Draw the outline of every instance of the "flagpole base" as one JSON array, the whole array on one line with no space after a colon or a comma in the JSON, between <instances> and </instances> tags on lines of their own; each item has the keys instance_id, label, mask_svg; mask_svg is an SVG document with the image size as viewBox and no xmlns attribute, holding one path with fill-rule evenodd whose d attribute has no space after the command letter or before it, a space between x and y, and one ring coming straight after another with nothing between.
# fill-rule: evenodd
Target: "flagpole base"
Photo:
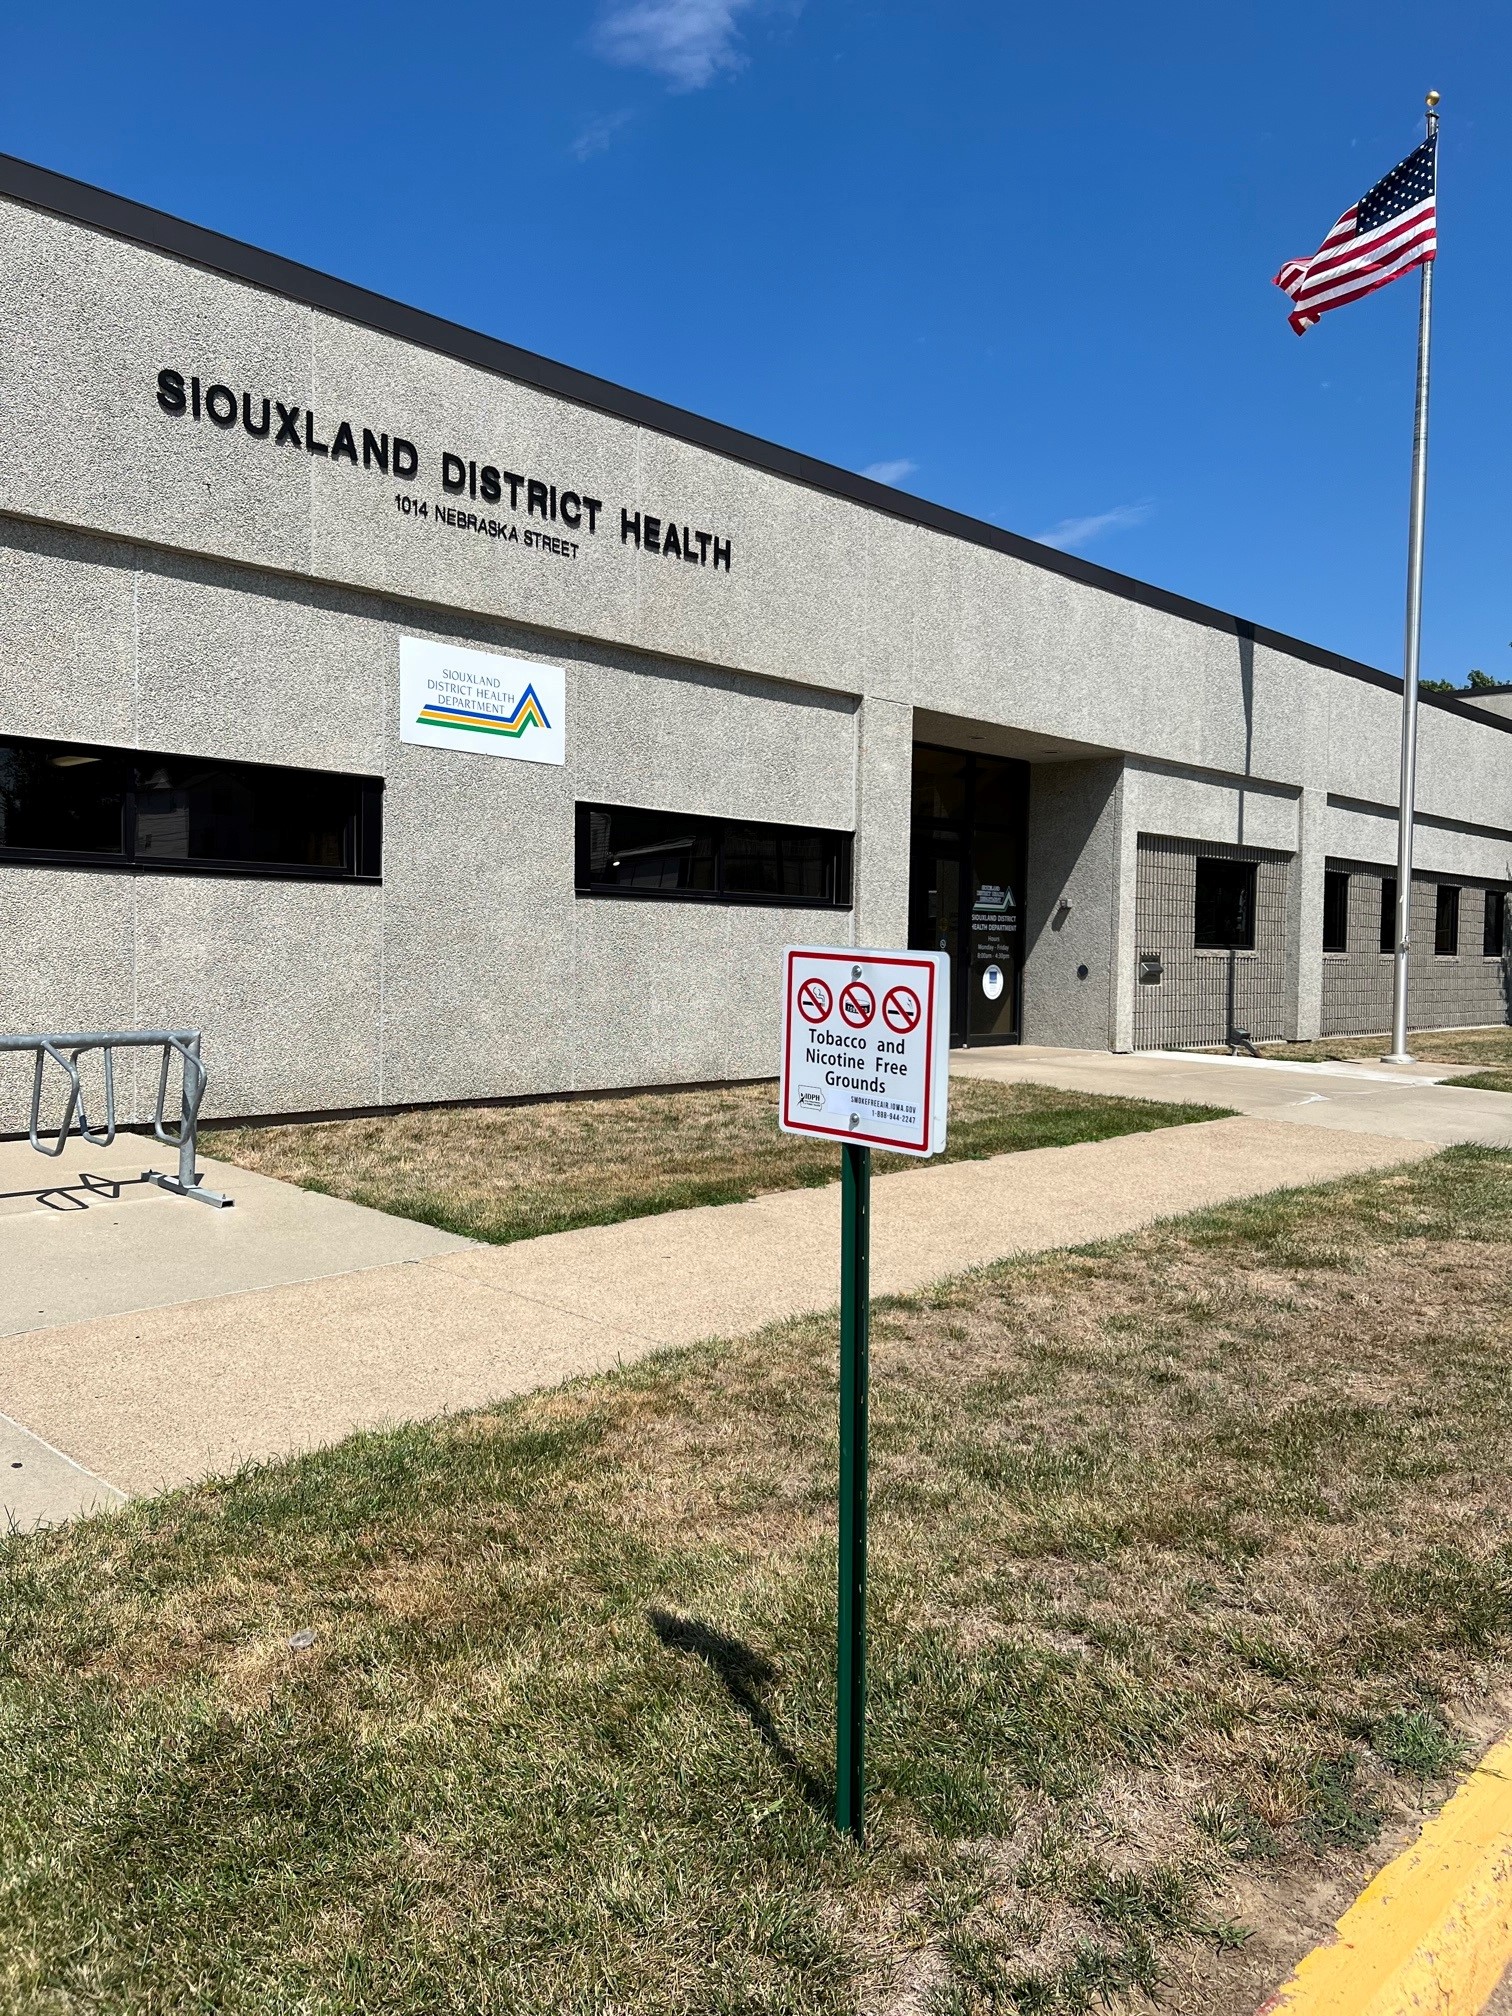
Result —
<instances>
[{"instance_id":1,"label":"flagpole base","mask_svg":"<svg viewBox=\"0 0 1512 2016\"><path fill-rule=\"evenodd\" d=\"M1394 1051L1382 1057L1380 1061L1389 1064L1412 1064L1418 1061L1413 1054L1403 1051Z\"/></svg>"}]
</instances>

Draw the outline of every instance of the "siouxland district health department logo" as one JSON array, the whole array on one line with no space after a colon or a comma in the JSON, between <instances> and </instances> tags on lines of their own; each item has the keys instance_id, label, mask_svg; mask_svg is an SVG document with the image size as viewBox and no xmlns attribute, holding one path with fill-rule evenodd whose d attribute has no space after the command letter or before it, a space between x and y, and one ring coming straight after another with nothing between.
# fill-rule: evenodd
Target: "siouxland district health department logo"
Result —
<instances>
[{"instance_id":1,"label":"siouxland district health department logo","mask_svg":"<svg viewBox=\"0 0 1512 2016\"><path fill-rule=\"evenodd\" d=\"M481 702L474 704L427 702L417 717L417 725L468 731L520 740L531 726L549 732L550 723L533 684L527 684L508 712L503 713Z\"/></svg>"}]
</instances>

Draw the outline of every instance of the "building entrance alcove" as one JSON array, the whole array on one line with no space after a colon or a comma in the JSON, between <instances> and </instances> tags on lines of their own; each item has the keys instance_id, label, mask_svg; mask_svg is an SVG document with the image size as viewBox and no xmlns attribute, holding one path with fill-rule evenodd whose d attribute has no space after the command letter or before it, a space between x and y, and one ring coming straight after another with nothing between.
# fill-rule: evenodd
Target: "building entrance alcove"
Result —
<instances>
[{"instance_id":1,"label":"building entrance alcove","mask_svg":"<svg viewBox=\"0 0 1512 2016\"><path fill-rule=\"evenodd\" d=\"M950 1032L952 1045L1018 1042L1021 1033L1025 871L1030 767L1025 761L917 742L913 754L909 913L909 944L914 949L947 951L951 964Z\"/></svg>"}]
</instances>

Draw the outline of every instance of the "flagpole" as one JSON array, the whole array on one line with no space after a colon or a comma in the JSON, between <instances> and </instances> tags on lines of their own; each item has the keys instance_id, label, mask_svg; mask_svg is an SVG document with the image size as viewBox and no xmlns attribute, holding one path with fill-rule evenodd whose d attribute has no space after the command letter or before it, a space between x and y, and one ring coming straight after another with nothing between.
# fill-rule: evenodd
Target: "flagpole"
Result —
<instances>
[{"instance_id":1,"label":"flagpole","mask_svg":"<svg viewBox=\"0 0 1512 2016\"><path fill-rule=\"evenodd\" d=\"M1404 659L1399 800L1399 833L1393 990L1392 1048L1384 1061L1402 1063L1414 1061L1407 1047L1410 925L1417 758L1418 699L1426 490L1430 344L1434 261L1428 259L1420 268L1420 308L1412 469ZM1433 91L1427 95L1427 134L1433 140L1437 133L1439 92Z\"/></svg>"}]
</instances>

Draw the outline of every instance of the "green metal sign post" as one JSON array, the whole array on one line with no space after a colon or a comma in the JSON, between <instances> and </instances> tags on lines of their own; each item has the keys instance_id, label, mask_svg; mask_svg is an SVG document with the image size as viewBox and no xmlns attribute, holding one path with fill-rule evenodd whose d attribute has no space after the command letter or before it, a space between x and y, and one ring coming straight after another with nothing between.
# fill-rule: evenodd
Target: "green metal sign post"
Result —
<instances>
[{"instance_id":1,"label":"green metal sign post","mask_svg":"<svg viewBox=\"0 0 1512 2016\"><path fill-rule=\"evenodd\" d=\"M835 1826L861 1842L864 1830L866 1679L866 1595L868 1464L870 1148L847 1142L842 1145L842 1188L837 1709Z\"/></svg>"},{"instance_id":2,"label":"green metal sign post","mask_svg":"<svg viewBox=\"0 0 1512 2016\"><path fill-rule=\"evenodd\" d=\"M949 960L944 952L793 946L784 950L783 1020L777 1125L786 1133L837 1141L841 1147L842 1194L836 1761L834 1826L860 1844L864 1837L866 1705L866 1604L868 1497L869 1270L872 1146L922 1159L945 1149L949 1042Z\"/></svg>"}]
</instances>

